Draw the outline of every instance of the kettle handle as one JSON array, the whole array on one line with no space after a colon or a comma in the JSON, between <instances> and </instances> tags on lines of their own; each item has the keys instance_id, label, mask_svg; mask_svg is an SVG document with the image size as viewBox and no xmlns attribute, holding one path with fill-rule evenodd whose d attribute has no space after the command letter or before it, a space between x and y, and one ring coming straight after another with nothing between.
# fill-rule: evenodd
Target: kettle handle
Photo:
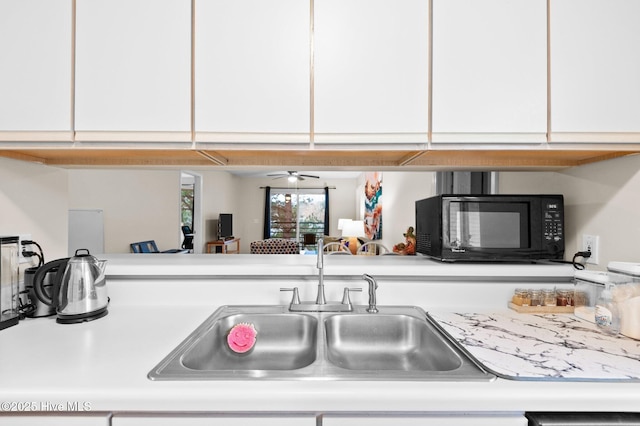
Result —
<instances>
[{"instance_id":1,"label":"kettle handle","mask_svg":"<svg viewBox=\"0 0 640 426\"><path fill-rule=\"evenodd\" d=\"M87 250L86 248L84 249L78 249L75 251L75 255L76 257L83 256L90 256L90 252L88 248ZM82 251L83 251L87 252L83 254L78 253Z\"/></svg>"},{"instance_id":2,"label":"kettle handle","mask_svg":"<svg viewBox=\"0 0 640 426\"><path fill-rule=\"evenodd\" d=\"M46 305L55 307L54 297L56 299L60 282L61 282L65 267L69 260L69 258L64 258L51 261L38 268L34 276L33 285L35 294L40 301ZM54 281L53 288L51 292L51 296L47 295L47 293L44 289L44 279L48 271L55 268L59 268L55 276Z\"/></svg>"}]
</instances>

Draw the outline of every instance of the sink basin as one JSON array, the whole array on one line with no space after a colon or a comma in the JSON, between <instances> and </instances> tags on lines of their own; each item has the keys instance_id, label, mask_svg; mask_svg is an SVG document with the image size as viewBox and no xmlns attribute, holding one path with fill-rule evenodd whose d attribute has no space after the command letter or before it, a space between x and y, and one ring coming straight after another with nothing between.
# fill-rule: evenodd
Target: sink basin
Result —
<instances>
[{"instance_id":1,"label":"sink basin","mask_svg":"<svg viewBox=\"0 0 640 426\"><path fill-rule=\"evenodd\" d=\"M187 368L197 370L289 370L301 368L312 363L316 357L316 348L317 320L311 316L298 314L234 314L222 318L214 322L210 328L182 355L182 364ZM257 338L256 343L250 351L240 354L230 349L229 345L225 344L228 332L233 326L242 323L253 324L257 332Z\"/></svg>"},{"instance_id":2,"label":"sink basin","mask_svg":"<svg viewBox=\"0 0 640 426\"><path fill-rule=\"evenodd\" d=\"M427 322L408 315L363 314L365 315L338 315L330 317L325 322L327 345L327 355L330 362L342 368L354 370L440 371L449 371L461 367L461 359L439 334L429 327Z\"/></svg>"},{"instance_id":3,"label":"sink basin","mask_svg":"<svg viewBox=\"0 0 640 426\"><path fill-rule=\"evenodd\" d=\"M378 306L379 312L374 314L367 313L364 306L354 306L353 312L328 313L303 312L290 313L287 306L223 306L217 310L148 373L150 380L356 380L488 381L496 378L477 366L432 325L425 312L420 308L408 306ZM252 324L257 332L255 345L246 353L237 353L231 350L227 341L227 335L234 326L243 323Z\"/></svg>"}]
</instances>

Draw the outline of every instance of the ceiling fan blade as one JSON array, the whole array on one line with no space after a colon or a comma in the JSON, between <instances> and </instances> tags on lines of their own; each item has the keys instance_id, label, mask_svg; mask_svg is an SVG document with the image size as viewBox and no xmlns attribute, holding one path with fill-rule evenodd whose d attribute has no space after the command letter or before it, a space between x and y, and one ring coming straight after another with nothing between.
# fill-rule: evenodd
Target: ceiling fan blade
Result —
<instances>
[{"instance_id":1,"label":"ceiling fan blade","mask_svg":"<svg viewBox=\"0 0 640 426\"><path fill-rule=\"evenodd\" d=\"M304 178L310 178L319 179L319 176L309 175L305 174L301 174L296 171L288 171L285 173L268 174L267 176L272 177L275 179L279 179L282 178L287 177L290 179L294 178L295 179L301 181L306 179Z\"/></svg>"}]
</instances>

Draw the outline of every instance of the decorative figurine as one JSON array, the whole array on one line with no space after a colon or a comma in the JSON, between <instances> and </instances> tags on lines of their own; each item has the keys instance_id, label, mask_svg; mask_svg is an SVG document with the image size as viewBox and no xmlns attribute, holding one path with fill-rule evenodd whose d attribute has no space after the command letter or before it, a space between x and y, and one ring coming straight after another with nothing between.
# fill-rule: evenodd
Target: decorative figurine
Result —
<instances>
[{"instance_id":1,"label":"decorative figurine","mask_svg":"<svg viewBox=\"0 0 640 426\"><path fill-rule=\"evenodd\" d=\"M405 243L399 243L393 246L393 252L402 255L415 255L416 251L416 237L414 233L414 227L409 227L406 233L402 234L405 238Z\"/></svg>"}]
</instances>

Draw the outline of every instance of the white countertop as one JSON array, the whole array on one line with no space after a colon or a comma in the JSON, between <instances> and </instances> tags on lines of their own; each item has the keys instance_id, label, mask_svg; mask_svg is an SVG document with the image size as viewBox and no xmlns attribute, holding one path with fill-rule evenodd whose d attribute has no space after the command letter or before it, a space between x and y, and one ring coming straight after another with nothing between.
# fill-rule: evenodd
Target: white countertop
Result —
<instances>
[{"instance_id":1,"label":"white countertop","mask_svg":"<svg viewBox=\"0 0 640 426\"><path fill-rule=\"evenodd\" d=\"M316 255L257 255L245 254L235 255L207 254L110 254L95 256L107 260L106 274L111 277L160 276L257 276L274 275L297 276L317 276ZM545 264L531 264L451 263L435 261L421 255L413 256L346 256L326 255L324 259L325 275L344 276L360 275L364 273L378 276L419 277L424 279L457 278L480 280L511 278L534 278L538 279L555 278L567 280L573 277L574 269L570 264L551 263Z\"/></svg>"},{"instance_id":2,"label":"white countertop","mask_svg":"<svg viewBox=\"0 0 640 426\"><path fill-rule=\"evenodd\" d=\"M165 304L156 301L153 305L125 302L127 292L136 293L149 288L150 283L122 282L115 281L109 284L113 297L108 316L88 323L69 325L56 324L52 318L28 319L13 327L0 331L0 401L66 403L70 401L88 402L93 411L172 411L271 412L488 412L521 412L529 410L588 411L639 411L640 383L562 382L530 382L499 379L489 382L456 382L308 381L158 382L147 379L148 372L216 309L217 305L173 303L171 291L180 292L180 287L163 287Z\"/></svg>"},{"instance_id":3,"label":"white countertop","mask_svg":"<svg viewBox=\"0 0 640 426\"><path fill-rule=\"evenodd\" d=\"M596 325L570 314L522 314L508 309L500 312L482 313L447 313L430 312L431 317L472 356L491 371L500 376L523 380L597 380L640 381L640 341L620 335L612 336L601 332Z\"/></svg>"},{"instance_id":4,"label":"white countertop","mask_svg":"<svg viewBox=\"0 0 640 426\"><path fill-rule=\"evenodd\" d=\"M521 412L527 410L593 410L634 411L640 398L640 383L523 382L500 379L489 382L469 382L297 381L158 382L147 379L147 373L219 306L228 304L281 303L291 296L279 294L278 287L306 276L301 282L301 296L310 296L317 273L315 256L293 255L110 255L98 257L107 259L108 287L112 302L106 317L85 324L59 325L52 318L28 319L13 327L0 331L0 401L66 403L70 401L88 402L94 411L211 411L234 412L443 412ZM381 277L397 277L381 281L378 300L382 304L417 304L428 310L429 302L438 305L467 298L478 304L478 296L499 288L493 281L521 279L536 281L567 281L574 271L567 265L508 265L446 264L419 257L368 257L326 256L324 273L328 276L356 276L366 272ZM329 279L327 297L339 295L342 288ZM353 303L362 303L362 295L356 294ZM449 280L470 282L466 284L449 284Z\"/></svg>"}]
</instances>

